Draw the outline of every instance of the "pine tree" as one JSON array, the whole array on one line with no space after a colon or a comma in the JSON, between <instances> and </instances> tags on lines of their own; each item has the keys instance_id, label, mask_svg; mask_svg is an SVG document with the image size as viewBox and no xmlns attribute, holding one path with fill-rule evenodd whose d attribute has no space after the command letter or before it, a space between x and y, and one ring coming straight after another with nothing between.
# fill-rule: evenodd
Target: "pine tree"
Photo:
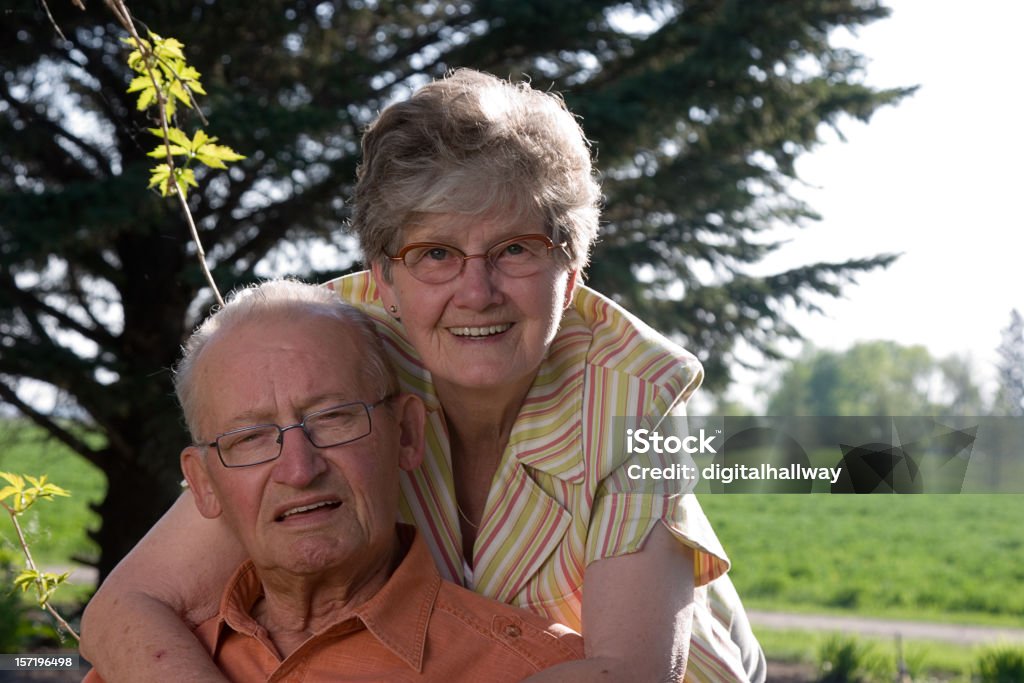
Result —
<instances>
[{"instance_id":1,"label":"pine tree","mask_svg":"<svg viewBox=\"0 0 1024 683\"><path fill-rule=\"evenodd\" d=\"M993 414L1015 417L1024 417L1024 318L1018 310L1013 309L1010 322L1002 332L1002 341L997 351L1000 358L997 365L999 385L993 407Z\"/></svg>"},{"instance_id":2,"label":"pine tree","mask_svg":"<svg viewBox=\"0 0 1024 683\"><path fill-rule=\"evenodd\" d=\"M850 115L866 121L878 107L899 101L909 89L876 90L861 83L862 56L830 44L833 29L862 26L889 14L880 3L861 0L790 0L777 2L536 0L468 0L457 2L268 0L150 0L131 7L154 32L183 40L190 61L202 74L211 129L247 158L228 173L198 176L202 187L189 198L216 278L223 289L278 271L323 281L358 265L351 241L343 232L357 159L359 131L385 104L453 66L471 66L562 92L594 142L607 196L603 234L595 252L588 282L701 355L711 386L726 384L733 346L741 339L768 352L778 338L798 334L779 314L782 301L813 308L810 294L837 294L843 281L893 260L888 256L832 264L820 262L762 278L745 271L775 247L758 234L778 223L808 223L815 213L788 193L796 158L819 143L819 133ZM0 268L0 398L105 472L110 483L102 514L100 571L105 574L177 495L179 448L187 441L172 398L169 372L184 337L211 304L175 205L144 190L152 142L131 96L121 32L101 2L88 2L83 13L67 2L48 3L68 41L57 39L41 7L28 2L4 13L0 28ZM58 389L64 411L44 411L24 398L29 382Z\"/></svg>"}]
</instances>

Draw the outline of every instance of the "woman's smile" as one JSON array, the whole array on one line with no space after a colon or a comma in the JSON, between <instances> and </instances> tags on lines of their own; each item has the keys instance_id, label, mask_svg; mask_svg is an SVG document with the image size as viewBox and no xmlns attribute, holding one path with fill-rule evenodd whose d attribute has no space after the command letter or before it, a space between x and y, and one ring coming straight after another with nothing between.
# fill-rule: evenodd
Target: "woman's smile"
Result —
<instances>
[{"instance_id":1,"label":"woman's smile","mask_svg":"<svg viewBox=\"0 0 1024 683\"><path fill-rule=\"evenodd\" d=\"M512 328L512 323L505 323L496 325L478 326L448 327L448 331L455 336L466 338L484 338L502 334Z\"/></svg>"}]
</instances>

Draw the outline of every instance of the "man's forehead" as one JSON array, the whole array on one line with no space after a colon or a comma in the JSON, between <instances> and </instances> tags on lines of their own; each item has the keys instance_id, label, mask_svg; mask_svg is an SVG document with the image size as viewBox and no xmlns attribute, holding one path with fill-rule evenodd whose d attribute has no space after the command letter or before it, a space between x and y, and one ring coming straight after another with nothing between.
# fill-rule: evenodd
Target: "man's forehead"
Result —
<instances>
[{"instance_id":1,"label":"man's forehead","mask_svg":"<svg viewBox=\"0 0 1024 683\"><path fill-rule=\"evenodd\" d=\"M197 360L200 377L229 367L237 373L259 377L259 373L283 372L298 383L304 379L345 384L349 391L356 391L364 381L365 352L360 337L349 322L329 316L307 313L271 312L252 316L218 331Z\"/></svg>"}]
</instances>

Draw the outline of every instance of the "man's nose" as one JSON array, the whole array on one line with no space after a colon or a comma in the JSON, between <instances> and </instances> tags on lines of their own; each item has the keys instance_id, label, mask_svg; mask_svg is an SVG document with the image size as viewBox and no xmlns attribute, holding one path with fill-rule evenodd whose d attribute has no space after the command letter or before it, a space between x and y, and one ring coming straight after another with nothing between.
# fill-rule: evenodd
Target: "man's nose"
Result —
<instances>
[{"instance_id":1,"label":"man's nose","mask_svg":"<svg viewBox=\"0 0 1024 683\"><path fill-rule=\"evenodd\" d=\"M309 485L322 473L326 470L327 464L321 449L315 447L303 429L298 425L293 425L282 430L279 438L282 439L280 456L275 463L274 472L275 481L297 488L302 488Z\"/></svg>"}]
</instances>

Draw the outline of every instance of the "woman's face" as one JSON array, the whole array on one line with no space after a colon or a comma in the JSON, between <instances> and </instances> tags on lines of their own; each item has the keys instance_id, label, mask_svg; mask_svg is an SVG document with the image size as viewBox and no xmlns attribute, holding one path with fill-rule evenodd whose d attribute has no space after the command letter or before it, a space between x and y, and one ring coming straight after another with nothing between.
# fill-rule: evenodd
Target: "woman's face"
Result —
<instances>
[{"instance_id":1,"label":"woman's face","mask_svg":"<svg viewBox=\"0 0 1024 683\"><path fill-rule=\"evenodd\" d=\"M485 258L467 259L461 274L443 284L426 284L414 278L403 263L393 263L391 284L384 280L378 263L372 269L386 309L395 305L410 342L420 355L438 387L496 390L496 397L526 393L558 329L563 311L569 303L577 272L567 270L563 263L551 256L539 273L525 277L510 277L492 267ZM500 241L523 234L548 234L540 219L511 220L498 214L471 216L459 214L425 214L404 230L402 246L415 242L432 242L450 245L469 255L481 254Z\"/></svg>"}]
</instances>

